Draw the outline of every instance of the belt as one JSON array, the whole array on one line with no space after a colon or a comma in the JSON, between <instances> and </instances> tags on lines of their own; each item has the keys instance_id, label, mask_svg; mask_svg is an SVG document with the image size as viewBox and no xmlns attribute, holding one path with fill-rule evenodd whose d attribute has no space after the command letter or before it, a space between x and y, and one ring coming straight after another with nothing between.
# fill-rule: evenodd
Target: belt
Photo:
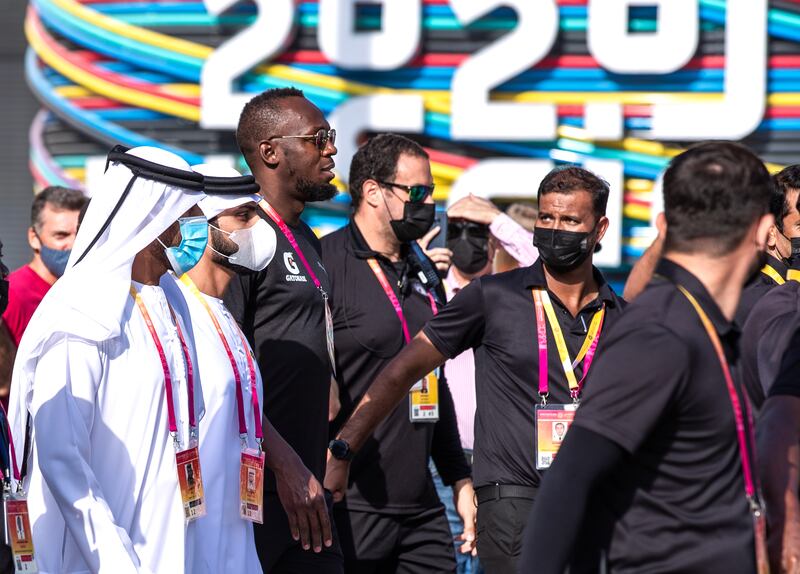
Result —
<instances>
[{"instance_id":1,"label":"belt","mask_svg":"<svg viewBox=\"0 0 800 574\"><path fill-rule=\"evenodd\" d=\"M480 487L476 490L476 496L477 504L481 504L489 501L507 498L520 498L534 500L538 488L520 485L502 484L494 484Z\"/></svg>"}]
</instances>

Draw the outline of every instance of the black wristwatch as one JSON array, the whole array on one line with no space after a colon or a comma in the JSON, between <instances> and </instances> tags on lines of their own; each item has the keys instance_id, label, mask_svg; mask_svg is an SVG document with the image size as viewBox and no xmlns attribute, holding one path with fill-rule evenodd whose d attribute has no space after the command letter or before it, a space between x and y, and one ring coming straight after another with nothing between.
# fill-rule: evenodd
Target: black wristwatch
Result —
<instances>
[{"instance_id":1,"label":"black wristwatch","mask_svg":"<svg viewBox=\"0 0 800 574\"><path fill-rule=\"evenodd\" d=\"M349 442L339 439L335 439L330 441L328 448L334 458L339 460L350 461L353 457L354 453L350 448Z\"/></svg>"}]
</instances>

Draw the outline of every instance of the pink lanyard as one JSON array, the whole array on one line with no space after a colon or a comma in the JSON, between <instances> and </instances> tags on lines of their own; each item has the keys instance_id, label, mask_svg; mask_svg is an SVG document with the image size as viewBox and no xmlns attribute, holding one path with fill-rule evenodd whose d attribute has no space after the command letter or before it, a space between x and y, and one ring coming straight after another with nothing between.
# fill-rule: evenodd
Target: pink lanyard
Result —
<instances>
[{"instance_id":1,"label":"pink lanyard","mask_svg":"<svg viewBox=\"0 0 800 574\"><path fill-rule=\"evenodd\" d=\"M410 334L403 310L397 297L391 287L388 280L378 262L375 258L369 258L367 261L393 307L402 327L405 343L408 344L411 340ZM427 294L434 317L439 311L434 298L429 291Z\"/></svg>"},{"instance_id":2,"label":"pink lanyard","mask_svg":"<svg viewBox=\"0 0 800 574\"><path fill-rule=\"evenodd\" d=\"M581 350L573 363L569 363L568 351L558 324L552 325L554 338L557 344L560 359L566 375L570 389L570 395L575 402L579 399L582 388L594 359L602 330L605 316L605 305L595 315L591 323L587 337ZM535 289L532 290L535 307L537 330L537 339L539 355L539 382L538 387L539 393L544 405L549 394L549 377L545 303L551 305L550 310L552 314L552 306L549 301L543 302L541 293ZM580 381L575 381L573 369L583 360L583 373Z\"/></svg>"},{"instance_id":3,"label":"pink lanyard","mask_svg":"<svg viewBox=\"0 0 800 574\"><path fill-rule=\"evenodd\" d=\"M247 436L246 418L244 412L243 396L241 385L241 377L239 369L227 339L215 314L188 274L184 274L180 279L190 290L206 310L225 350L233 372L236 388L237 411L239 424L239 434L241 439L246 442ZM243 334L240 329L236 326L237 331L246 354L249 377L251 388L251 400L253 407L256 440L259 446L262 442L263 436L257 392L257 381L255 369L249 349Z\"/></svg>"},{"instance_id":4,"label":"pink lanyard","mask_svg":"<svg viewBox=\"0 0 800 574\"><path fill-rule=\"evenodd\" d=\"M320 281L312 269L296 240L291 230L278 213L263 199L259 203L259 205L277 225L300 259L311 278L315 286L320 292L325 300L329 297L322 287Z\"/></svg>"},{"instance_id":5,"label":"pink lanyard","mask_svg":"<svg viewBox=\"0 0 800 574\"><path fill-rule=\"evenodd\" d=\"M164 350L147 309L140 295L132 285L130 292L139 308L153 340L159 355L164 375L164 384L167 403L169 432L178 446L176 416L175 414L171 374ZM187 370L187 386L190 435L195 437L197 427L194 400L194 381L192 364L184 337L175 313L170 305L169 309L177 330Z\"/></svg>"},{"instance_id":6,"label":"pink lanyard","mask_svg":"<svg viewBox=\"0 0 800 574\"><path fill-rule=\"evenodd\" d=\"M752 470L749 456L748 441L751 445L755 445L752 414L747 396L743 396L744 410L735 388L725 354L718 336L709 318L696 299L682 285L676 285L679 290L690 302L700 319L716 352L722 370L733 411L737 435L738 446L743 474L746 497L754 519L757 563L759 572L768 572L766 553L766 529L764 512L759 498L756 480ZM745 431L745 414L748 421L748 432ZM751 450L755 453L755 447Z\"/></svg>"}]
</instances>

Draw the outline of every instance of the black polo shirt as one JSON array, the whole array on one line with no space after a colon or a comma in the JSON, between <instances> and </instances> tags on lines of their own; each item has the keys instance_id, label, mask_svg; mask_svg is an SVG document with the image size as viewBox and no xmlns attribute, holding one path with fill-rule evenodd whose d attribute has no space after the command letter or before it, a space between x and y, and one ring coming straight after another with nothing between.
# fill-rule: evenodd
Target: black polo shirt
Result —
<instances>
[{"instance_id":1,"label":"black polo shirt","mask_svg":"<svg viewBox=\"0 0 800 574\"><path fill-rule=\"evenodd\" d=\"M736 321L740 327L743 327L750 315L753 309L760 299L775 287L779 285L774 279L762 271L759 271L743 289L736 315ZM788 271L788 266L782 261L768 254L766 265L770 266L776 271L785 279Z\"/></svg>"},{"instance_id":2,"label":"black polo shirt","mask_svg":"<svg viewBox=\"0 0 800 574\"><path fill-rule=\"evenodd\" d=\"M606 341L606 347L593 368L574 423L618 444L630 455L604 479L592 501L594 519L599 511L613 520L608 530L594 532L596 537L608 540L582 540L578 548L605 545L611 572L705 572L750 573L755 571L752 521L747 504L733 410L717 354L695 310L674 284L679 284L689 291L704 309L718 333L731 367L736 365L739 332L735 324L727 321L700 281L687 270L668 260L659 262L656 277L629 307ZM737 383L740 402L745 398L741 386Z\"/></svg>"},{"instance_id":3,"label":"black polo shirt","mask_svg":"<svg viewBox=\"0 0 800 574\"><path fill-rule=\"evenodd\" d=\"M760 409L779 371L786 352L793 351L791 340L800 324L800 283L790 280L784 284L773 288L757 302L744 326L742 334L740 367L741 379L750 397L755 409Z\"/></svg>"},{"instance_id":4,"label":"black polo shirt","mask_svg":"<svg viewBox=\"0 0 800 574\"><path fill-rule=\"evenodd\" d=\"M278 432L296 452L306 466L321 483L324 479L328 437L328 413L331 373L325 333L325 315L323 299L297 254L278 227L260 208L258 213L275 230L277 241L275 256L269 266L263 271L233 279L225 298L226 303L241 325L254 350L263 380L264 391L263 411ZM325 290L330 293L330 283L320 256L320 244L313 231L301 221L297 226L289 226L299 246ZM273 473L265 468L265 490L274 491L276 487Z\"/></svg>"},{"instance_id":5,"label":"black polo shirt","mask_svg":"<svg viewBox=\"0 0 800 574\"><path fill-rule=\"evenodd\" d=\"M542 475L535 468L535 440L534 405L541 402L538 393L538 358L537 329L532 287L547 287L543 266L540 259L531 266L473 280L450 301L447 308L425 326L424 332L439 351L448 358L456 357L466 349L473 348L475 359L476 404L473 478L476 487L497 483L538 487ZM575 357L580 350L595 312L605 303L606 315L597 350L598 356L602 356L609 331L621 314L624 303L605 281L601 273L595 269L595 278L599 286L599 296L573 317L553 292L548 290L571 357ZM551 328L547 325L548 353L549 403L571 403L567 381L560 361ZM579 367L575 374L579 379L583 373Z\"/></svg>"},{"instance_id":6,"label":"black polo shirt","mask_svg":"<svg viewBox=\"0 0 800 574\"><path fill-rule=\"evenodd\" d=\"M418 269L405 257L398 263L393 263L370 249L355 223L355 221L322 239L323 260L330 273L338 380L340 391L341 411L331 427L332 435L336 434L353 411L376 377L405 345L401 324L391 303L367 262L368 258L376 258L401 304L412 339L433 314L428 292L417 277ZM439 384L440 420L435 423L411 423L409 419L409 399L404 400L376 429L351 462L348 491L342 505L348 509L387 514L407 514L420 512L440 505L428 467L428 460L432 456L446 484L471 476L461 447L453 403L446 381ZM443 288L433 292L440 309L445 301Z\"/></svg>"},{"instance_id":7,"label":"black polo shirt","mask_svg":"<svg viewBox=\"0 0 800 574\"><path fill-rule=\"evenodd\" d=\"M771 387L767 391L769 397L782 396L790 396L800 398L800 325L796 325L788 344L786 352L782 358L780 368Z\"/></svg>"}]
</instances>

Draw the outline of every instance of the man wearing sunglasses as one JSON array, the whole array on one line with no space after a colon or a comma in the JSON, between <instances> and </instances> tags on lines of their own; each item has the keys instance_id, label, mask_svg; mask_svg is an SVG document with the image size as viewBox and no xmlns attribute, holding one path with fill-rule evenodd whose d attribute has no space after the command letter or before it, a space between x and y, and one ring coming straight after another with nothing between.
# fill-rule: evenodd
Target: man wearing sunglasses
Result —
<instances>
[{"instance_id":1,"label":"man wearing sunglasses","mask_svg":"<svg viewBox=\"0 0 800 574\"><path fill-rule=\"evenodd\" d=\"M264 525L255 524L254 535L264 573L303 572L322 574L342 572L342 560L338 541L329 516L331 500L322 487L325 469L328 437L328 410L331 385L333 344L328 329L330 283L320 256L320 243L310 228L299 219L307 202L325 201L335 196L334 175L335 135L321 111L293 87L269 90L251 100L242 111L236 136L240 148L261 190L260 215L278 237L273 263L262 271L233 280L225 300L250 340L263 378L263 412L283 439L271 445L265 436Z\"/></svg>"},{"instance_id":2,"label":"man wearing sunglasses","mask_svg":"<svg viewBox=\"0 0 800 574\"><path fill-rule=\"evenodd\" d=\"M348 226L323 238L323 259L332 279L338 380L342 408L331 429L336 433L361 399L374 378L444 304L446 295L438 278L424 272L434 266L415 243L428 231L434 220L433 184L428 155L418 144L400 135L387 134L374 137L354 155L348 180L355 212ZM447 385L438 372L420 373L417 385L374 432L356 454L349 451L346 442L334 440L329 446L332 459L352 460L351 479L343 500L340 491L334 513L348 572L368 573L399 572L454 572L456 566L452 538L445 513L428 470L428 459L433 459L445 483L453 487L458 509L471 536L463 551L471 553L474 536L474 509L470 470L460 445L454 408Z\"/></svg>"}]
</instances>

